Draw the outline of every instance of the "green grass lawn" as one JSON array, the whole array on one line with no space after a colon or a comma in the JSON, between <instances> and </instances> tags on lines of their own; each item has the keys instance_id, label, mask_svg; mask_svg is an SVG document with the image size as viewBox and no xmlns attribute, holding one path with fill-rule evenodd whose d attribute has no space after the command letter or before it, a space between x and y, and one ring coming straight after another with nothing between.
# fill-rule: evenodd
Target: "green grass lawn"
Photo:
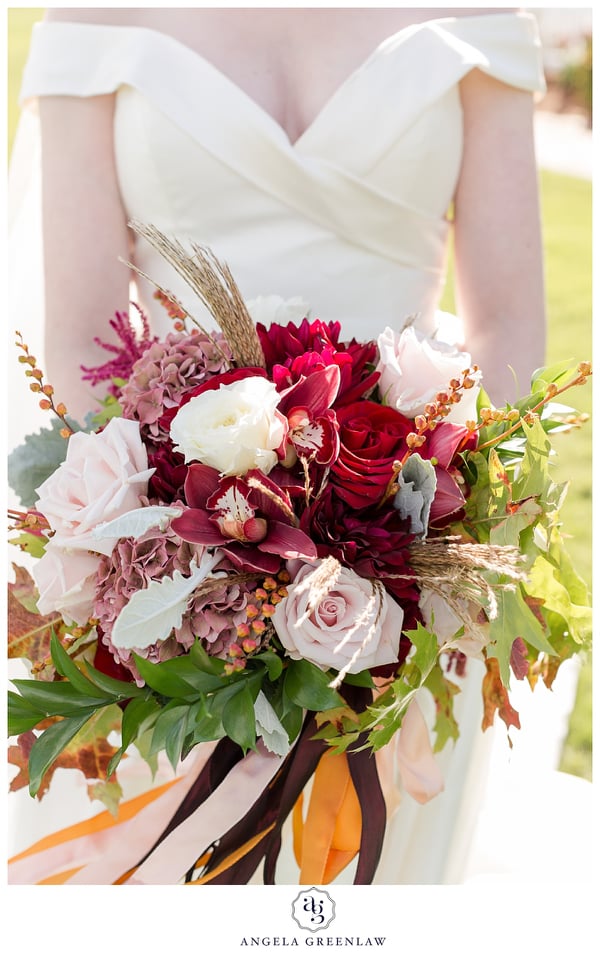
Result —
<instances>
[{"instance_id":1,"label":"green grass lawn","mask_svg":"<svg viewBox=\"0 0 600 953\"><path fill-rule=\"evenodd\" d=\"M591 182L542 171L541 186L548 311L548 361L591 359L592 351L592 223ZM579 571L591 587L591 505L592 470L591 425L558 438L556 444L560 458L557 467L557 481L572 480L564 512L564 531L569 540L569 549ZM588 658L583 664L578 694L563 755L561 769L591 779L592 689L591 662ZM14 8L8 11L9 46L8 55L8 138L10 151L18 116L17 100L22 71L30 40L31 26L42 16L43 8ZM569 392L566 399L582 413L592 413L592 389L589 384L575 392ZM443 307L452 311L452 283L450 279Z\"/></svg>"}]
</instances>

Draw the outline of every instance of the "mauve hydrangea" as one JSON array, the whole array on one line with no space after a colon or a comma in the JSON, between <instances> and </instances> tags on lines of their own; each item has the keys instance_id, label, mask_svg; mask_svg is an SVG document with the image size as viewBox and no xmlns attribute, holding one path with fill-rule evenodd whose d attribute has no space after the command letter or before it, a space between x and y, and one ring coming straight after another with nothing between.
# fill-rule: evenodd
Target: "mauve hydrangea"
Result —
<instances>
[{"instance_id":1,"label":"mauve hydrangea","mask_svg":"<svg viewBox=\"0 0 600 953\"><path fill-rule=\"evenodd\" d=\"M111 641L112 628L121 611L136 591L147 588L150 582L172 575L177 570L185 576L191 575L190 563L204 548L184 541L169 529L163 532L157 529L151 529L138 539L127 538L119 541L110 556L102 557L97 576L97 586L93 612L99 623L103 642L115 659L142 684L129 650L116 648ZM238 632L238 626L260 616L262 604L254 592L259 584L255 580L234 582L230 578L226 584L209 594L192 597L179 627L167 639L148 648L136 650L139 655L156 663L188 652L197 637L201 639L208 654L229 658L229 646L236 641L239 645L244 639ZM252 637L259 645L260 637L253 633Z\"/></svg>"},{"instance_id":2,"label":"mauve hydrangea","mask_svg":"<svg viewBox=\"0 0 600 953\"><path fill-rule=\"evenodd\" d=\"M120 650L113 646L110 637L115 620L134 593L147 587L151 581L172 575L178 569L184 576L191 575L190 565L199 548L182 540L169 529L163 532L154 527L138 539L126 538L119 541L109 556L103 557L98 570L96 597L93 610L102 630L104 643L116 659L121 663L137 678L137 673L129 650ZM193 639L187 631L182 643L175 633L159 645L137 653L157 662L180 654L191 646Z\"/></svg>"},{"instance_id":3,"label":"mauve hydrangea","mask_svg":"<svg viewBox=\"0 0 600 953\"><path fill-rule=\"evenodd\" d=\"M194 637L201 638L208 654L228 659L230 646L235 643L239 645L244 641L244 637L238 634L238 627L247 624L249 616L260 616L262 605L255 593L258 583L254 581L237 582L233 584L229 581L227 585L207 595L194 597L183 620L181 632L194 641ZM261 637L252 631L248 636L255 641L258 647Z\"/></svg>"},{"instance_id":4,"label":"mauve hydrangea","mask_svg":"<svg viewBox=\"0 0 600 953\"><path fill-rule=\"evenodd\" d=\"M160 419L165 410L178 406L184 393L213 376L220 374L230 366L231 351L223 335L218 332L209 336L198 330L190 332L170 332L163 341L152 343L133 366L130 378L122 389L120 399L124 417L139 420L144 440L158 444L167 440L169 435L160 427Z\"/></svg>"}]
</instances>

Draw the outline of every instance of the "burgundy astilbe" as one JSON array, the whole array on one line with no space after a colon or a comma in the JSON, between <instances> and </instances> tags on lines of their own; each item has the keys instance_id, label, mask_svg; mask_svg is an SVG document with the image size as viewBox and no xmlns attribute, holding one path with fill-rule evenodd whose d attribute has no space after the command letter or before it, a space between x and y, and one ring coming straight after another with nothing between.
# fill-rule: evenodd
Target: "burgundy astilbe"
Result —
<instances>
[{"instance_id":1,"label":"burgundy astilbe","mask_svg":"<svg viewBox=\"0 0 600 953\"><path fill-rule=\"evenodd\" d=\"M154 341L143 353L132 369L127 383L122 389L120 399L124 418L139 420L142 435L147 443L157 445L167 440L169 434L160 424L160 419L165 411L179 405L185 393L210 378L227 370L231 363L231 351L223 335L219 333L208 335L198 330L190 332L170 332L162 342Z\"/></svg>"},{"instance_id":2,"label":"burgundy astilbe","mask_svg":"<svg viewBox=\"0 0 600 953\"><path fill-rule=\"evenodd\" d=\"M140 308L135 305L139 313L141 324L141 330L134 327L130 317L126 312L115 312L115 318L109 322L121 345L117 345L102 341L99 337L94 337L94 343L115 356L101 365L91 367L81 366L83 381L90 381L93 386L116 379L127 380L131 374L133 366L149 347L159 339L155 336L151 337L150 327L147 318ZM120 393L120 387L112 382L108 392L117 398Z\"/></svg>"}]
</instances>

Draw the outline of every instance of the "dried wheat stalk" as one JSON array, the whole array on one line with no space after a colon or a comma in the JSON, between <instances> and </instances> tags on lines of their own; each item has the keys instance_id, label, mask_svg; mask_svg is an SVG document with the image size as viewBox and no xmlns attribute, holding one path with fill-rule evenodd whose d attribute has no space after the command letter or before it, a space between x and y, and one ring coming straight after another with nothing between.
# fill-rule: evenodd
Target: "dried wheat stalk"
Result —
<instances>
[{"instance_id":1,"label":"dried wheat stalk","mask_svg":"<svg viewBox=\"0 0 600 953\"><path fill-rule=\"evenodd\" d=\"M179 241L168 237L153 225L148 225L132 220L129 224L133 231L148 242L165 260L169 262L205 305L224 334L231 348L236 364L242 367L265 367L265 360L256 329L233 277L227 265L220 262L210 250L194 242L190 243L191 255Z\"/></svg>"}]
</instances>

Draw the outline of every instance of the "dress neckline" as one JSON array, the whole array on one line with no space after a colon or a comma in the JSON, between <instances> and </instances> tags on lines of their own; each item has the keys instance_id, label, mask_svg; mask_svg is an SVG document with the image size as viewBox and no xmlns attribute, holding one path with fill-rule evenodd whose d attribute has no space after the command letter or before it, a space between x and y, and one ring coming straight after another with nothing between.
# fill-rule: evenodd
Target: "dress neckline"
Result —
<instances>
[{"instance_id":1,"label":"dress neckline","mask_svg":"<svg viewBox=\"0 0 600 953\"><path fill-rule=\"evenodd\" d=\"M350 72L327 98L321 107L299 136L292 140L288 133L277 119L234 80L203 54L171 34L154 28L135 24L99 24L75 21L54 21L38 24L45 28L63 25L71 27L95 30L99 29L135 32L150 35L180 51L192 61L194 60L228 88L231 94L243 102L266 124L288 150L295 152L322 122L334 104L347 90L360 74L369 68L373 62L389 49L423 31L442 25L454 25L466 21L470 22L504 18L531 19L531 13L519 12L468 15L461 17L437 17L410 24L384 38Z\"/></svg>"}]
</instances>

